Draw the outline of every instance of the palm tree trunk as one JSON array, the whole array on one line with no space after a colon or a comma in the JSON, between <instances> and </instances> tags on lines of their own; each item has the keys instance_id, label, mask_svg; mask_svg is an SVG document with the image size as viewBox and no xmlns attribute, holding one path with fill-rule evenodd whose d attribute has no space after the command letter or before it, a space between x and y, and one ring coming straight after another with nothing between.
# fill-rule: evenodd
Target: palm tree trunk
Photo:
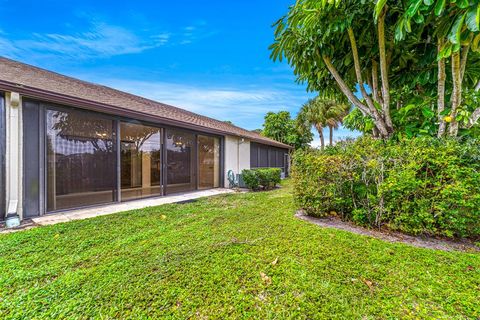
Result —
<instances>
[{"instance_id":1,"label":"palm tree trunk","mask_svg":"<svg viewBox=\"0 0 480 320\"><path fill-rule=\"evenodd\" d=\"M331 147L333 144L333 126L330 125L329 128L329 143Z\"/></svg>"},{"instance_id":2,"label":"palm tree trunk","mask_svg":"<svg viewBox=\"0 0 480 320\"><path fill-rule=\"evenodd\" d=\"M321 150L324 150L325 144L323 132L323 128L320 126L316 126L316 128L319 134L320 140Z\"/></svg>"}]
</instances>

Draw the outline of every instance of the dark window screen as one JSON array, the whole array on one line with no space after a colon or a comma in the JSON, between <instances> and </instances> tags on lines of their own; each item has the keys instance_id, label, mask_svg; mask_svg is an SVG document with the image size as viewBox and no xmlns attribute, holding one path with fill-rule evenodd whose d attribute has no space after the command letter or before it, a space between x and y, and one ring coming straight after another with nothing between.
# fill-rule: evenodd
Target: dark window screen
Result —
<instances>
[{"instance_id":1,"label":"dark window screen","mask_svg":"<svg viewBox=\"0 0 480 320\"><path fill-rule=\"evenodd\" d=\"M260 159L259 163L259 167L268 167L268 148L265 146L259 146L259 155Z\"/></svg>"},{"instance_id":2,"label":"dark window screen","mask_svg":"<svg viewBox=\"0 0 480 320\"><path fill-rule=\"evenodd\" d=\"M39 137L40 131L40 104L32 101L25 101L23 104L23 146L24 158L23 171L24 169L23 180L24 184L23 187L24 193L23 197L24 201L23 209L25 217L32 217L40 215L40 191L41 187L40 168L43 164L43 159L40 159L40 141Z\"/></svg>"},{"instance_id":3,"label":"dark window screen","mask_svg":"<svg viewBox=\"0 0 480 320\"><path fill-rule=\"evenodd\" d=\"M250 154L250 166L253 168L258 167L258 145L254 143L251 143Z\"/></svg>"},{"instance_id":4,"label":"dark window screen","mask_svg":"<svg viewBox=\"0 0 480 320\"><path fill-rule=\"evenodd\" d=\"M277 167L276 154L276 149L274 148L269 148L269 167Z\"/></svg>"},{"instance_id":5,"label":"dark window screen","mask_svg":"<svg viewBox=\"0 0 480 320\"><path fill-rule=\"evenodd\" d=\"M47 110L46 114L47 156L47 211L51 211L104 203L113 202L114 198L116 182L116 156L113 139L113 121L98 116L92 113L77 111L65 111Z\"/></svg>"},{"instance_id":6,"label":"dark window screen","mask_svg":"<svg viewBox=\"0 0 480 320\"><path fill-rule=\"evenodd\" d=\"M278 167L282 167L283 169L284 165L284 159L285 155L284 157L285 152L281 149L278 149L276 153L277 155L277 165Z\"/></svg>"}]
</instances>

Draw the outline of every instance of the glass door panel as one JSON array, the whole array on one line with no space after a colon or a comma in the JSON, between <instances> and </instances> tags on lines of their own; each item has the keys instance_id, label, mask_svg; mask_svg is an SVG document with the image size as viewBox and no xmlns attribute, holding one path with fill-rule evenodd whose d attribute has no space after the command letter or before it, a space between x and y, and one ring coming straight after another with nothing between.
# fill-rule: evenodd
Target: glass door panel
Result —
<instances>
[{"instance_id":1,"label":"glass door panel","mask_svg":"<svg viewBox=\"0 0 480 320\"><path fill-rule=\"evenodd\" d=\"M198 159L199 185L199 189L204 189L215 188L219 187L220 175L219 176L220 170L220 144L219 139L214 137L204 136L198 135Z\"/></svg>"},{"instance_id":2,"label":"glass door panel","mask_svg":"<svg viewBox=\"0 0 480 320\"><path fill-rule=\"evenodd\" d=\"M47 211L52 211L104 203L113 202L116 188L116 160L113 138L113 121L88 112L68 110L63 111L47 110L46 114L47 156Z\"/></svg>"},{"instance_id":3,"label":"glass door panel","mask_svg":"<svg viewBox=\"0 0 480 320\"><path fill-rule=\"evenodd\" d=\"M169 194L193 190L196 188L195 177L195 136L192 134L184 131L173 129L167 129L166 131L167 173L167 193Z\"/></svg>"},{"instance_id":4,"label":"glass door panel","mask_svg":"<svg viewBox=\"0 0 480 320\"><path fill-rule=\"evenodd\" d=\"M121 159L121 197L122 201L161 195L161 132L159 128L138 124L121 122L120 127Z\"/></svg>"}]
</instances>

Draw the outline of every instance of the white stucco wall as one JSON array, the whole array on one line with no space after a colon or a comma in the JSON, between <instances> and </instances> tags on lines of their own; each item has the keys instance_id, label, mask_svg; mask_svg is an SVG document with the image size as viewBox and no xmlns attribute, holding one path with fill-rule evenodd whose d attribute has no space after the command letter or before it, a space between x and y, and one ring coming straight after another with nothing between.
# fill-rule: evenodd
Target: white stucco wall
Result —
<instances>
[{"instance_id":1,"label":"white stucco wall","mask_svg":"<svg viewBox=\"0 0 480 320\"><path fill-rule=\"evenodd\" d=\"M249 140L236 137L232 136L226 136L225 139L225 187L229 187L228 178L227 174L229 170L233 170L235 174L241 173L242 169L250 169L250 142Z\"/></svg>"}]
</instances>

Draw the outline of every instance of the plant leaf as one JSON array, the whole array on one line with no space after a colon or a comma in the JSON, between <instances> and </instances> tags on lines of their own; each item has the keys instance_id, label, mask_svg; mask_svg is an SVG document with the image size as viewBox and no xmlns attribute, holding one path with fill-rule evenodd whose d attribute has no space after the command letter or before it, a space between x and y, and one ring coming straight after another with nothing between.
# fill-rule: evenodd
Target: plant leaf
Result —
<instances>
[{"instance_id":1,"label":"plant leaf","mask_svg":"<svg viewBox=\"0 0 480 320\"><path fill-rule=\"evenodd\" d=\"M406 15L409 17L413 17L417 12L419 8L423 1L424 0L415 0L415 2L412 2L408 9L407 8Z\"/></svg>"},{"instance_id":2,"label":"plant leaf","mask_svg":"<svg viewBox=\"0 0 480 320\"><path fill-rule=\"evenodd\" d=\"M466 18L466 24L469 30L475 32L480 30L479 26L480 20L480 6L477 5L476 7L472 7L467 11Z\"/></svg>"},{"instance_id":3,"label":"plant leaf","mask_svg":"<svg viewBox=\"0 0 480 320\"><path fill-rule=\"evenodd\" d=\"M458 0L457 2L456 0L456 5L460 8L464 9L468 7L469 5L469 0Z\"/></svg>"},{"instance_id":4,"label":"plant leaf","mask_svg":"<svg viewBox=\"0 0 480 320\"><path fill-rule=\"evenodd\" d=\"M378 19L386 3L386 0L378 0L375 6L375 19Z\"/></svg>"},{"instance_id":5,"label":"plant leaf","mask_svg":"<svg viewBox=\"0 0 480 320\"><path fill-rule=\"evenodd\" d=\"M463 23L465 19L466 14L463 14L458 16L453 25L450 31L448 38L451 43L456 44L460 44L461 38L461 31Z\"/></svg>"},{"instance_id":6,"label":"plant leaf","mask_svg":"<svg viewBox=\"0 0 480 320\"><path fill-rule=\"evenodd\" d=\"M445 7L445 0L437 0L434 11L436 16L437 16L441 15Z\"/></svg>"}]
</instances>

